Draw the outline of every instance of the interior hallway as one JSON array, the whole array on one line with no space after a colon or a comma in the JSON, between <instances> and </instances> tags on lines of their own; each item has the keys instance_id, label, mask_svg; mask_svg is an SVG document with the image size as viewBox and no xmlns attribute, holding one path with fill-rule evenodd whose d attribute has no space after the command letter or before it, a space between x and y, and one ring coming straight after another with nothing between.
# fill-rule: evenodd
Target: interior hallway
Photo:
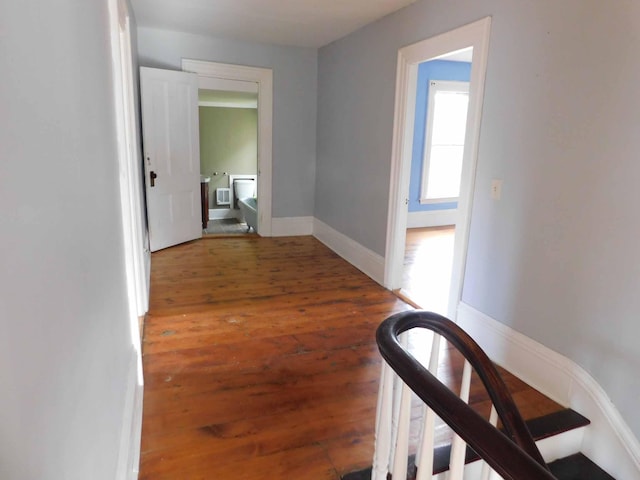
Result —
<instances>
[{"instance_id":1,"label":"interior hallway","mask_svg":"<svg viewBox=\"0 0 640 480\"><path fill-rule=\"evenodd\" d=\"M143 348L145 382L144 411L140 479L303 480L337 480L346 473L371 465L380 362L373 332L386 316L411 308L311 237L269 238L256 237L207 238L153 253L150 311L146 321ZM559 407L512 376L505 378L525 418L532 418ZM445 354L439 374L446 382L459 382L461 364L454 355ZM487 409L486 396L471 393L480 410ZM410 342L418 350L421 344L417 337ZM446 441L448 433L442 429L440 441Z\"/></svg>"},{"instance_id":2,"label":"interior hallway","mask_svg":"<svg viewBox=\"0 0 640 480\"><path fill-rule=\"evenodd\" d=\"M272 239L245 237L200 240L152 254L151 306L145 329L144 349L145 391L141 479L215 478L224 479L338 479L338 474L365 466L371 461L379 365L374 338L375 327L386 316L409 307L311 237Z\"/></svg>"}]
</instances>

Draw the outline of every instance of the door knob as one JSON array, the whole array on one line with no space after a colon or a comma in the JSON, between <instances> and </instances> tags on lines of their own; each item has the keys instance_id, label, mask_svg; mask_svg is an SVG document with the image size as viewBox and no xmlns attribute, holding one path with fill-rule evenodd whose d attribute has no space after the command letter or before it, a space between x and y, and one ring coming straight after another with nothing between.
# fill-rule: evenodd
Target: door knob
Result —
<instances>
[{"instance_id":1,"label":"door knob","mask_svg":"<svg viewBox=\"0 0 640 480\"><path fill-rule=\"evenodd\" d=\"M155 186L155 179L157 178L157 174L153 171L150 171L150 186L153 187Z\"/></svg>"}]
</instances>

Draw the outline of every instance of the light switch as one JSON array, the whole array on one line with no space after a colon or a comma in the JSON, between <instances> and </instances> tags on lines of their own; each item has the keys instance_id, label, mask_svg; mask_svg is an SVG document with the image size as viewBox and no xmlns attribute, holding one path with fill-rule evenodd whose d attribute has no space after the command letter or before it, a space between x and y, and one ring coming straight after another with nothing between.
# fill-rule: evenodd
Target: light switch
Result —
<instances>
[{"instance_id":1,"label":"light switch","mask_svg":"<svg viewBox=\"0 0 640 480\"><path fill-rule=\"evenodd\" d=\"M502 184L503 183L502 179L493 179L491 185L491 198L495 200L500 200L501 196Z\"/></svg>"}]
</instances>

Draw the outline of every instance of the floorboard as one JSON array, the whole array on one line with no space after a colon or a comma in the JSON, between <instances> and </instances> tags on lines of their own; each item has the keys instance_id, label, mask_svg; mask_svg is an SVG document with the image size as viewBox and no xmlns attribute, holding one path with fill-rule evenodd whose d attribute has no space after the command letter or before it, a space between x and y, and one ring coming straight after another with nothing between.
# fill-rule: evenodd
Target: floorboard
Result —
<instances>
[{"instance_id":1,"label":"floorboard","mask_svg":"<svg viewBox=\"0 0 640 480\"><path fill-rule=\"evenodd\" d=\"M380 366L374 335L377 325L389 315L412 308L351 266L312 237L270 238L242 237L234 238L206 238L152 254L150 310L144 325L143 362L145 381L144 410L140 479L219 479L224 480L339 479L341 475L370 465L373 451L373 432ZM527 416L560 407L505 372L507 382ZM444 382L458 382L460 361L445 347L441 376ZM472 389L472 399L480 411L489 407L479 388ZM411 345L419 356L423 339L414 335ZM446 442L447 432L441 427L440 441ZM414 417L418 417L419 407L416 403Z\"/></svg>"}]
</instances>

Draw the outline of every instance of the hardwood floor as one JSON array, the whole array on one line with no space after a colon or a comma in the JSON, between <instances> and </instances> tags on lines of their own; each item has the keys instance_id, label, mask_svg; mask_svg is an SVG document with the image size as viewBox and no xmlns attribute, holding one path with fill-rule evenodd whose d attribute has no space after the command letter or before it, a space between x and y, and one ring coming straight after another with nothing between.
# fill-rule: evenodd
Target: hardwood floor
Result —
<instances>
[{"instance_id":1,"label":"hardwood floor","mask_svg":"<svg viewBox=\"0 0 640 480\"><path fill-rule=\"evenodd\" d=\"M145 326L143 357L145 381L143 430L140 479L338 480L342 474L370 465L373 452L373 433L380 364L374 337L376 326L390 314L411 308L311 237L272 238L244 237L199 240L159 252L152 255L151 303ZM507 381L525 415L536 416L558 407L510 375ZM452 380L458 377L455 356L446 354L441 374ZM411 345L421 351L421 339L415 335ZM480 405L485 401L481 395L472 393L472 399Z\"/></svg>"},{"instance_id":2,"label":"hardwood floor","mask_svg":"<svg viewBox=\"0 0 640 480\"><path fill-rule=\"evenodd\" d=\"M446 315L447 311L453 254L455 231L455 226L446 226L442 227L418 228L407 229L402 284L400 293L420 308Z\"/></svg>"}]
</instances>

